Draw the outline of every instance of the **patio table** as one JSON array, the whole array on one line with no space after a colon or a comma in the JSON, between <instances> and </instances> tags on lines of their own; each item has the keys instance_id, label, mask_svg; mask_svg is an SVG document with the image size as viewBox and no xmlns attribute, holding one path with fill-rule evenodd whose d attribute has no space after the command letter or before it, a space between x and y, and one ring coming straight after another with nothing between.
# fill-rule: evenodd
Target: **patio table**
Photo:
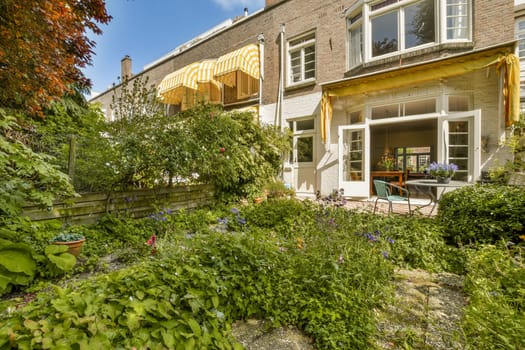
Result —
<instances>
[{"instance_id":1,"label":"patio table","mask_svg":"<svg viewBox=\"0 0 525 350\"><path fill-rule=\"evenodd\" d=\"M423 193L429 197L430 201L421 207L433 205L428 215L430 216L437 205L439 201L445 190L449 189L453 189L474 184L469 182L452 180L448 183L438 183L436 179L418 179L416 180L410 180L406 181L406 186L413 186L417 190ZM437 191L435 195L433 190L435 187Z\"/></svg>"}]
</instances>

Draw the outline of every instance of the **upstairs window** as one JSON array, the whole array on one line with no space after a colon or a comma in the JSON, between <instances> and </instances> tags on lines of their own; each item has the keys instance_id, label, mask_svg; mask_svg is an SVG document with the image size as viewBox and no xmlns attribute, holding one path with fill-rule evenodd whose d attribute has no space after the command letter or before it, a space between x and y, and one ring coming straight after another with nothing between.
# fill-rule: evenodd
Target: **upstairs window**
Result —
<instances>
[{"instance_id":1,"label":"upstairs window","mask_svg":"<svg viewBox=\"0 0 525 350\"><path fill-rule=\"evenodd\" d=\"M372 58L390 53L412 48L431 43L436 42L435 13L435 0L420 0L420 1L409 3L406 1L390 6L378 6L391 1L385 1L372 6L372 10L379 7L378 11L372 11L370 20L371 26L371 34Z\"/></svg>"},{"instance_id":2,"label":"upstairs window","mask_svg":"<svg viewBox=\"0 0 525 350\"><path fill-rule=\"evenodd\" d=\"M316 56L315 37L315 33L311 33L298 39L291 40L288 44L289 70L289 75L288 84L291 85L315 80L316 70Z\"/></svg>"},{"instance_id":3,"label":"upstairs window","mask_svg":"<svg viewBox=\"0 0 525 350\"><path fill-rule=\"evenodd\" d=\"M347 18L348 62L349 69L365 62L448 42L467 41L471 40L471 22L472 0L387 0L369 1L361 0L361 2L354 5Z\"/></svg>"}]
</instances>

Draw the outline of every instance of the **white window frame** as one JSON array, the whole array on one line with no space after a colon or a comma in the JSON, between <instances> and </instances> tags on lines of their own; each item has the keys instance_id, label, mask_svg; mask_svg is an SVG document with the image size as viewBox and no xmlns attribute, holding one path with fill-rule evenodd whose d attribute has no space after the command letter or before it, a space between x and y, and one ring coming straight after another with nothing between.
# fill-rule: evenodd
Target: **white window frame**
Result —
<instances>
[{"instance_id":1,"label":"white window frame","mask_svg":"<svg viewBox=\"0 0 525 350\"><path fill-rule=\"evenodd\" d=\"M316 124L315 117L309 116L305 117L289 119L288 121L291 125L291 130L293 134L292 155L291 159L287 159L289 163L299 165L310 165L314 164L316 152L315 131ZM304 138L307 137L312 137L312 162L298 162L298 154L297 143L299 138ZM309 120L313 121L314 127L311 129L297 130L297 122L305 121Z\"/></svg>"},{"instance_id":2,"label":"white window frame","mask_svg":"<svg viewBox=\"0 0 525 350\"><path fill-rule=\"evenodd\" d=\"M404 20L403 12L406 7L414 4L421 0L399 0L393 3L372 11L372 7L383 1L371 1L361 0L353 5L347 12L347 68L350 69L363 63L370 62L405 53L419 50L445 43L472 42L472 10L473 12L472 0L464 0L467 12L466 16L467 26L466 37L447 39L447 8L450 0L434 0L435 24L435 42L428 43L405 49ZM394 11L397 13L398 23L398 50L374 57L372 55L372 20L377 17ZM361 24L361 35L362 39L361 48L361 54L362 60L359 64L357 57L360 54L352 52L351 31L355 30ZM361 13L361 18L351 23L351 19L359 15ZM461 6L459 5L451 4L450 6Z\"/></svg>"},{"instance_id":3,"label":"white window frame","mask_svg":"<svg viewBox=\"0 0 525 350\"><path fill-rule=\"evenodd\" d=\"M472 0L463 0L465 4L453 4L449 5L448 2L450 0L441 0L441 10L442 16L440 16L441 26L440 24L441 30L442 42L468 42L472 40ZM461 5L466 5L466 21L467 29L465 37L453 38L449 39L447 33L449 28L447 26L447 14L448 16L447 8L450 6L458 6Z\"/></svg>"},{"instance_id":4,"label":"white window frame","mask_svg":"<svg viewBox=\"0 0 525 350\"><path fill-rule=\"evenodd\" d=\"M348 61L348 69L357 66L361 65L364 61L364 41L363 20L363 16L362 12L357 12L347 18L347 37L348 49L347 53ZM356 43L353 42L354 35L352 34L358 30L358 42ZM357 52L353 49L357 48L359 50ZM355 18L360 15L361 14L360 18ZM352 18L354 20L352 23Z\"/></svg>"},{"instance_id":5,"label":"white window frame","mask_svg":"<svg viewBox=\"0 0 525 350\"><path fill-rule=\"evenodd\" d=\"M315 31L311 31L300 36L288 40L287 45L287 66L288 70L287 79L287 86L293 86L315 81L317 73L317 56L316 39L316 35ZM314 76L311 78L305 78L305 68L306 64L305 59L305 49L314 46ZM299 51L300 53L300 80L293 82L292 57L292 53ZM302 40L302 38L306 38L310 37L311 36L313 37L308 39L300 42L295 45L292 45L293 42Z\"/></svg>"},{"instance_id":6,"label":"white window frame","mask_svg":"<svg viewBox=\"0 0 525 350\"><path fill-rule=\"evenodd\" d=\"M525 17L522 17L517 20L515 24L515 35L518 42L517 49L516 47L518 57L522 60L525 59Z\"/></svg>"}]
</instances>

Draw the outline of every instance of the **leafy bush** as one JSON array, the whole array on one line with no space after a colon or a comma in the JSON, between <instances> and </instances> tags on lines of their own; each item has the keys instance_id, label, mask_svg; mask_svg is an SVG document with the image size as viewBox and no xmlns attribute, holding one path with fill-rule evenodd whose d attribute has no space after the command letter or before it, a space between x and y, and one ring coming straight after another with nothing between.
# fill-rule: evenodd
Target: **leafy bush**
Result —
<instances>
[{"instance_id":1,"label":"leafy bush","mask_svg":"<svg viewBox=\"0 0 525 350\"><path fill-rule=\"evenodd\" d=\"M20 128L16 123L16 118L0 108L0 179L0 216L15 216L21 213L23 204L32 203L44 208L52 206L54 199L61 196L69 197L74 194L73 188L70 184L67 176L51 165L52 157L40 153L36 153L29 147L19 140L16 136Z\"/></svg>"},{"instance_id":2,"label":"leafy bush","mask_svg":"<svg viewBox=\"0 0 525 350\"><path fill-rule=\"evenodd\" d=\"M0 348L9 343L20 348L98 347L107 348L209 348L236 349L241 347L231 336L229 330L233 321L249 317L271 320L274 326L295 324L313 336L319 349L368 348L372 346L375 329L374 308L380 307L391 294L390 284L393 268L386 252L392 244L386 239L371 239L367 235L348 233L349 226L339 224L344 209L319 209L311 204L294 201L276 201L280 212L272 211L270 206L260 205L232 210L220 208L216 213L204 208L194 215L178 214L166 219L165 233L159 238L162 249L147 259L129 268L56 290L52 293L41 293L38 298L21 309L0 314ZM276 219L284 219L292 227L281 234L276 225L262 219L269 213ZM106 219L102 226L114 230L126 229L129 235L132 230L118 219ZM143 236L155 220L149 219L134 221ZM219 231L217 219L228 215L236 224ZM206 231L197 220L210 222ZM267 227L258 226L257 222L264 223Z\"/></svg>"},{"instance_id":3,"label":"leafy bush","mask_svg":"<svg viewBox=\"0 0 525 350\"><path fill-rule=\"evenodd\" d=\"M466 340L471 349L525 349L525 339L522 334L525 327L525 280L524 247L508 248L502 245L497 246L491 245L481 246L478 250L469 251L467 269L468 273L465 282L465 288L470 297L469 303L466 307L462 329Z\"/></svg>"},{"instance_id":4,"label":"leafy bush","mask_svg":"<svg viewBox=\"0 0 525 350\"><path fill-rule=\"evenodd\" d=\"M467 186L445 194L440 201L437 219L441 222L446 236L451 240L457 243L472 243L477 242L492 243L501 240L519 241L519 235L523 233L525 218L525 198L522 187L494 185L477 185L473 186Z\"/></svg>"}]
</instances>

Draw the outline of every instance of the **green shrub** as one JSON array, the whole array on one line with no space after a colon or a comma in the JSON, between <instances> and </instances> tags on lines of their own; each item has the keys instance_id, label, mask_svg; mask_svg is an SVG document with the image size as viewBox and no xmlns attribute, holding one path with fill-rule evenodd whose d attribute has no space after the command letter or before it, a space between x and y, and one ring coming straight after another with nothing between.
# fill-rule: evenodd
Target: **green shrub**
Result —
<instances>
[{"instance_id":1,"label":"green shrub","mask_svg":"<svg viewBox=\"0 0 525 350\"><path fill-rule=\"evenodd\" d=\"M515 242L519 241L519 235L523 233L525 218L525 199L523 188L518 186L484 185L476 185L474 186L467 186L445 194L440 201L437 219L441 222L446 237L456 243L461 243L465 244L478 242L485 243L493 243L502 239Z\"/></svg>"},{"instance_id":2,"label":"green shrub","mask_svg":"<svg viewBox=\"0 0 525 350\"><path fill-rule=\"evenodd\" d=\"M313 205L296 201L280 201L275 204L281 211L273 211L270 206L259 205L228 210L220 207L217 213L204 210L194 214L180 213L163 222L172 221L158 243L163 246L155 255L123 270L44 293L24 307L0 315L0 349L9 342L20 348L91 348L96 347L121 349L138 348L162 349L197 348L224 349L241 348L230 335L231 322L249 317L270 320L274 326L295 324L314 337L318 349L371 348L376 330L374 309L381 306L391 294L390 282L394 268L386 253L391 244L385 239L371 239L366 235L347 232L348 226L338 224L344 210L319 209ZM127 225L115 219L108 219L99 225L108 231L124 229L131 232ZM227 216L236 223L225 230L217 230L217 219ZM284 220L290 228L281 233L280 226L262 219L272 215L275 220ZM136 220L137 229L149 228L153 219ZM195 222L203 219L212 223L206 231Z\"/></svg>"},{"instance_id":3,"label":"green shrub","mask_svg":"<svg viewBox=\"0 0 525 350\"><path fill-rule=\"evenodd\" d=\"M498 246L488 245L472 251L468 254L467 275L465 282L465 289L469 295L470 300L464 311L465 314L462 329L470 349L482 350L487 349L525 349L525 340L523 333L525 326L525 276L524 251L523 247L511 248L509 249L502 245Z\"/></svg>"}]
</instances>

